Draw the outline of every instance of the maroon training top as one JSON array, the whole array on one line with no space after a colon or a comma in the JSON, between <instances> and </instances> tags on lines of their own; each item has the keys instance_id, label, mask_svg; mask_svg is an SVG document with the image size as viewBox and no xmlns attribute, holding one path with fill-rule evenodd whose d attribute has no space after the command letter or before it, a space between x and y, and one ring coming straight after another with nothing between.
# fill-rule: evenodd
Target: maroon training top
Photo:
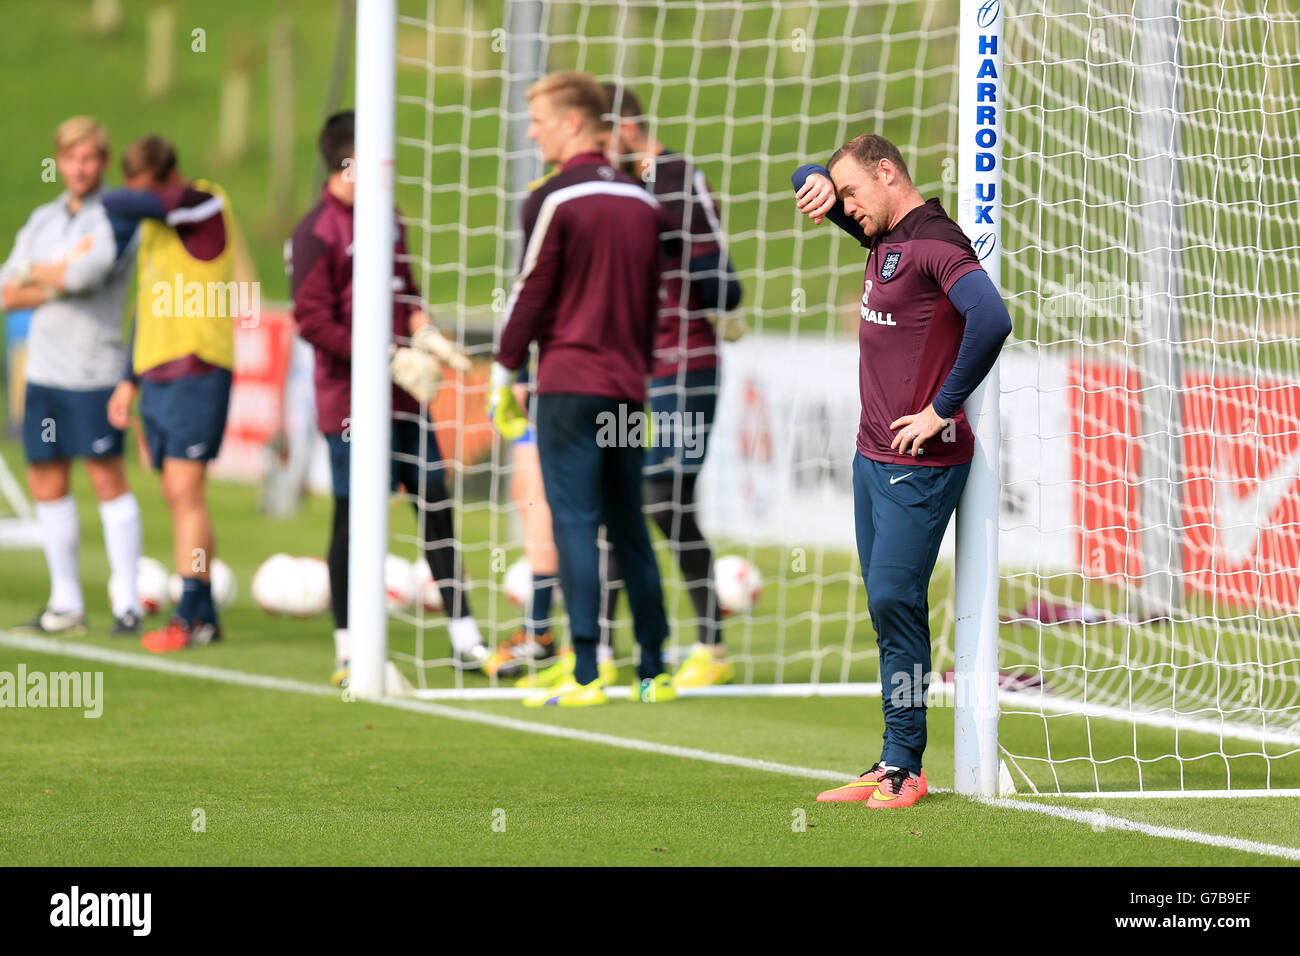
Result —
<instances>
[{"instance_id":1,"label":"maroon training top","mask_svg":"<svg viewBox=\"0 0 1300 956\"><path fill-rule=\"evenodd\" d=\"M663 278L664 297L661 306L655 344L652 378L674 377L681 371L693 371L718 367L718 352L715 328L708 320L709 311L701 306L698 292L684 282L692 258L720 250L722 240L718 210L704 174L684 156L665 150L655 158L654 180L648 186L663 207L669 232L664 235L666 255ZM689 300L683 303L683 287L689 290Z\"/></svg>"},{"instance_id":2,"label":"maroon training top","mask_svg":"<svg viewBox=\"0 0 1300 956\"><path fill-rule=\"evenodd\" d=\"M353 208L323 189L319 201L297 226L292 237L292 292L298 332L315 350L314 377L318 426L324 434L340 434L350 413L351 352L352 340ZM419 298L406 256L404 229L398 217L395 234L394 289L391 330L377 326L374 333L404 342L408 337L408 318ZM417 413L418 401L394 384L392 388L392 413Z\"/></svg>"},{"instance_id":3,"label":"maroon training top","mask_svg":"<svg viewBox=\"0 0 1300 956\"><path fill-rule=\"evenodd\" d=\"M594 152L575 155L528 197L523 209L524 261L508 303L496 360L513 371L526 365L530 341L539 342L537 394L585 394L644 403L660 297L662 212L658 203L636 180L610 166L603 155Z\"/></svg>"},{"instance_id":4,"label":"maroon training top","mask_svg":"<svg viewBox=\"0 0 1300 956\"><path fill-rule=\"evenodd\" d=\"M964 319L946 296L956 280L982 267L962 229L948 217L936 198L906 214L891 230L863 244L869 249L859 322L861 417L856 449L867 458L881 462L914 465L950 466L967 462L973 457L973 436L962 409L955 414L951 441L944 441L945 431L929 440L915 459L889 448L899 430L890 429L890 423L905 415L921 412L937 396L956 359L964 330Z\"/></svg>"}]
</instances>

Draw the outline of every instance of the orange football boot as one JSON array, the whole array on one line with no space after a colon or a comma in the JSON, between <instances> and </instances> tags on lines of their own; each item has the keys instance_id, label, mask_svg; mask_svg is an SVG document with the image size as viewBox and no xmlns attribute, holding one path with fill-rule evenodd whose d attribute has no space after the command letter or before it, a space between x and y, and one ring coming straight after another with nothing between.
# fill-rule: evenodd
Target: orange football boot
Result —
<instances>
[{"instance_id":1,"label":"orange football boot","mask_svg":"<svg viewBox=\"0 0 1300 956\"><path fill-rule=\"evenodd\" d=\"M155 653L166 653L178 651L194 645L201 645L220 640L220 632L215 624L197 621L189 622L179 618L173 618L165 628L146 633L141 639L141 644L148 650Z\"/></svg>"},{"instance_id":2,"label":"orange football boot","mask_svg":"<svg viewBox=\"0 0 1300 956\"><path fill-rule=\"evenodd\" d=\"M863 801L868 799L885 774L885 768L883 763L877 762L873 767L854 780L844 785L820 793L816 798L818 802L840 802Z\"/></svg>"},{"instance_id":3,"label":"orange football boot","mask_svg":"<svg viewBox=\"0 0 1300 956\"><path fill-rule=\"evenodd\" d=\"M911 776L904 770L898 769L884 774L879 784L872 792L867 802L868 808L905 808L913 805L928 794L928 785L923 772L918 776Z\"/></svg>"}]
</instances>

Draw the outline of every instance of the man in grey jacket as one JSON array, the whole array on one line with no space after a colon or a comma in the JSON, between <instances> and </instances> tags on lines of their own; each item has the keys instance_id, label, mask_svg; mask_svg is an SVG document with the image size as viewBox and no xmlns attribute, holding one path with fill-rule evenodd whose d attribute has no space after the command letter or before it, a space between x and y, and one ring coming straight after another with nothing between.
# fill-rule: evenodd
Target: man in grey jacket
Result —
<instances>
[{"instance_id":1,"label":"man in grey jacket","mask_svg":"<svg viewBox=\"0 0 1300 956\"><path fill-rule=\"evenodd\" d=\"M54 201L36 208L18 234L11 254L0 270L0 299L5 310L32 309L27 353L23 432L28 477L51 578L51 595L41 614L18 629L31 633L78 635L86 631L85 603L78 570L79 527L75 500L70 493L71 459L82 457L99 505L112 576L111 598L115 634L130 635L140 631L140 612L136 586L136 565L142 548L139 507L127 484L123 460L123 432L109 425L106 406L126 362L122 333L124 300L134 259L134 230L118 236L98 197L110 152L106 131L90 117L74 117L61 124L55 134L55 164L67 190Z\"/></svg>"}]
</instances>

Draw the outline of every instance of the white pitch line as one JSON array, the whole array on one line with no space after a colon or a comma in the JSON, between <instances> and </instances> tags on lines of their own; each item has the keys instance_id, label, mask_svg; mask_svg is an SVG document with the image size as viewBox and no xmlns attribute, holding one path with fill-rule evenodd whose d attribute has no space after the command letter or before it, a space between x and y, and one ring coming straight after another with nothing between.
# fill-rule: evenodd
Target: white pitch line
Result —
<instances>
[{"instance_id":1,"label":"white pitch line","mask_svg":"<svg viewBox=\"0 0 1300 956\"><path fill-rule=\"evenodd\" d=\"M1018 795L1027 798L1043 798L1052 800L1069 799L1117 799L1121 800L1186 798L1195 799L1289 798L1300 797L1300 788L1280 788L1275 790L1255 789L1222 790L1132 791L1087 791L1024 793Z\"/></svg>"},{"instance_id":2,"label":"white pitch line","mask_svg":"<svg viewBox=\"0 0 1300 956\"><path fill-rule=\"evenodd\" d=\"M1158 838L1178 840L1214 847L1291 860L1300 861L1300 849L1231 837L1144 823L1110 815L1097 810L1086 810L1006 799L989 799L982 802L990 806L1026 810L1078 823L1091 825L1100 832L1111 829L1135 832Z\"/></svg>"},{"instance_id":3,"label":"white pitch line","mask_svg":"<svg viewBox=\"0 0 1300 956\"><path fill-rule=\"evenodd\" d=\"M36 636L18 635L0 630L0 645L60 656L66 656L103 662L138 669L211 680L220 682L336 698L340 697L340 691L331 686L190 663L179 660Z\"/></svg>"},{"instance_id":4,"label":"white pitch line","mask_svg":"<svg viewBox=\"0 0 1300 956\"><path fill-rule=\"evenodd\" d=\"M764 772L815 780L844 781L851 776L845 772L798 766L572 728L542 724L425 701L399 698L385 698L365 701L372 704L515 731ZM13 635L0 630L0 645L41 653L99 661L120 666L214 681L233 685L336 698L341 692L328 686L157 657L42 637ZM978 801L993 808L1023 810L1098 828L1120 830L1265 856L1300 861L1300 849L1144 823L1093 811L1032 803L1006 798L989 798ZM935 793L952 793L948 788L930 787Z\"/></svg>"},{"instance_id":5,"label":"white pitch line","mask_svg":"<svg viewBox=\"0 0 1300 956\"><path fill-rule=\"evenodd\" d=\"M852 776L842 771L809 768L559 726L549 725L482 712L468 710L428 701L388 697L363 702L465 722L484 724L504 729L670 756L818 780L844 781ZM240 686L248 686L341 699L343 693L329 686L189 663L177 660L35 636L13 635L0 631L0 645L38 652L93 660L128 667L215 681Z\"/></svg>"}]
</instances>

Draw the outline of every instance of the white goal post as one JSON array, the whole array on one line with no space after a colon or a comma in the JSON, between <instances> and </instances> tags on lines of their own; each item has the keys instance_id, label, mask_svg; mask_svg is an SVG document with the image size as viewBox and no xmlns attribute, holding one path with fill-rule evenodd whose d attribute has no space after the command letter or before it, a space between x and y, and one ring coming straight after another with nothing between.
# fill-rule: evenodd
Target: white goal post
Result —
<instances>
[{"instance_id":1,"label":"white goal post","mask_svg":"<svg viewBox=\"0 0 1300 956\"><path fill-rule=\"evenodd\" d=\"M346 438L350 441L349 580L348 609L352 646L350 688L358 697L376 697L396 688L386 688L388 649L384 570L388 546L388 517L391 397L388 361L393 293L394 203L393 177L396 14L396 0L368 0L359 6L356 30L356 173L353 252L352 403Z\"/></svg>"},{"instance_id":2,"label":"white goal post","mask_svg":"<svg viewBox=\"0 0 1300 956\"><path fill-rule=\"evenodd\" d=\"M993 796L998 792L997 698L999 561L997 523L999 501L999 368L996 364L964 405L975 439L974 459L956 513L954 648L956 691L954 706L954 788L959 793ZM958 198L957 219L995 285L1000 283L1001 238L1002 114L1004 106L1003 67L1003 18L1000 4L962 3L959 42Z\"/></svg>"},{"instance_id":3,"label":"white goal post","mask_svg":"<svg viewBox=\"0 0 1300 956\"><path fill-rule=\"evenodd\" d=\"M580 69L637 93L656 138L692 159L707 180L742 284L749 337L723 346L718 412L700 485L701 523L717 554L738 554L762 573L762 598L722 627L738 679L715 695L879 695L879 663L853 540L849 470L858 415L856 305L861 293L862 251L833 228L799 221L788 176L862 131L880 132L899 145L918 188L957 218L1007 303L1015 325L998 365L965 406L977 440L975 462L931 588L932 728L953 709L956 790L986 796L1007 788L1038 795L1300 794L1300 256L1294 225L1300 194L1300 12L1270 0L926 0L733 0L368 0L357 7L358 160L354 316L385 316L391 302L392 204L399 206L422 307L475 358L476 372L446 380L434 417L419 420L442 447L472 608L490 644L507 639L524 617L506 589L505 572L523 553L509 493L513 454L483 420L484 370L518 260L519 208L542 168L528 139L524 89L547 70ZM385 557L419 554L404 514L389 526L386 341L371 340L354 324L351 600L354 691L382 694L390 657L425 698L514 697L512 684L455 668L438 611L385 599ZM698 624L667 543L657 538L673 630L670 657L689 650ZM631 645L624 622L613 637L617 663L628 665Z\"/></svg>"}]
</instances>

